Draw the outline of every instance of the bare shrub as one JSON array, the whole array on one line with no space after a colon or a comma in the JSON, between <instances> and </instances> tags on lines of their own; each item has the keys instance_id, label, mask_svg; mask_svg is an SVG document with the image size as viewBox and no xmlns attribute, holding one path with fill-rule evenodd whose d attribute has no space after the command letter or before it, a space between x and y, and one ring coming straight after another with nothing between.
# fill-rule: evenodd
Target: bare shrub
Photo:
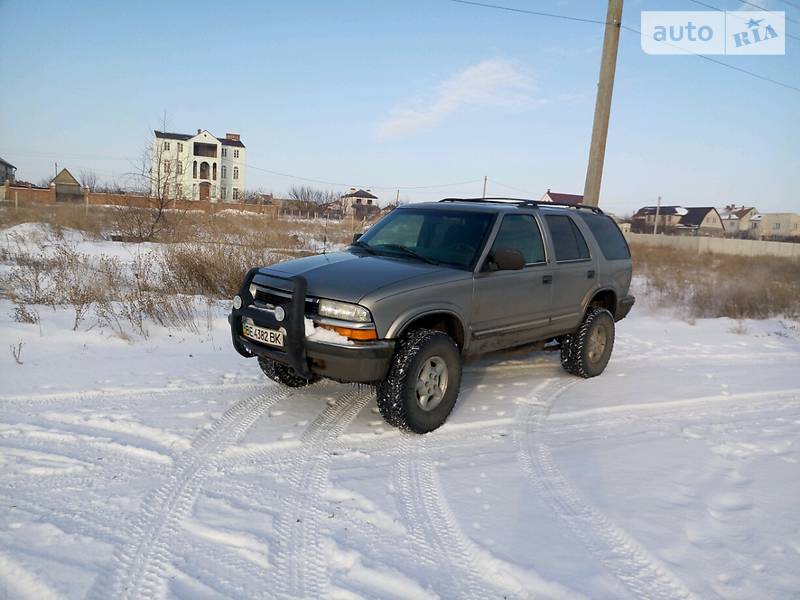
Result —
<instances>
[{"instance_id":1,"label":"bare shrub","mask_svg":"<svg viewBox=\"0 0 800 600\"><path fill-rule=\"evenodd\" d=\"M16 305L14 308L13 318L15 322L31 324L35 324L39 323L40 319L38 312L33 307L24 305Z\"/></svg>"},{"instance_id":2,"label":"bare shrub","mask_svg":"<svg viewBox=\"0 0 800 600\"><path fill-rule=\"evenodd\" d=\"M696 254L669 248L631 244L634 263L634 273L645 276L647 289L663 304L686 306L689 318L726 317L738 319L784 316L796 319L800 314L800 261L786 258L763 256L754 257L708 254Z\"/></svg>"},{"instance_id":3,"label":"bare shrub","mask_svg":"<svg viewBox=\"0 0 800 600\"><path fill-rule=\"evenodd\" d=\"M267 253L261 249L247 246L213 243L172 244L163 250L163 288L173 287L175 291L185 294L206 296L212 298L227 298L233 296L238 290L244 275L250 268L268 263Z\"/></svg>"},{"instance_id":4,"label":"bare shrub","mask_svg":"<svg viewBox=\"0 0 800 600\"><path fill-rule=\"evenodd\" d=\"M15 346L13 344L9 346L13 357L15 361L18 365L22 365L23 363L21 360L21 352L25 342L19 341Z\"/></svg>"}]
</instances>

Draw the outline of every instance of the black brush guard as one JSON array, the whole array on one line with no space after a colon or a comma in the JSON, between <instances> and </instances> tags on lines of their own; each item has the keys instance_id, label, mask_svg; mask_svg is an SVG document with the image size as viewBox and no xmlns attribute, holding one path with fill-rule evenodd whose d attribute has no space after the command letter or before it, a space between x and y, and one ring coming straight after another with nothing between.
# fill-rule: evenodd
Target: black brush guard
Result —
<instances>
[{"instance_id":1,"label":"black brush guard","mask_svg":"<svg viewBox=\"0 0 800 600\"><path fill-rule=\"evenodd\" d=\"M241 309L233 309L229 317L233 344L238 353L246 357L252 357L258 355L268 357L290 366L303 378L309 379L313 376L308 365L305 342L305 302L307 287L307 279L298 275L289 277L278 275L272 272L262 272L257 267L248 271L239 290L239 295L242 299ZM287 314L284 321L279 322L274 317L253 305L254 298L250 294L249 287L258 273L267 278L288 282L291 289L291 296L287 304L281 304ZM242 320L248 317L258 325L276 329L282 328L286 330L284 350L273 348L245 338L242 334Z\"/></svg>"}]
</instances>

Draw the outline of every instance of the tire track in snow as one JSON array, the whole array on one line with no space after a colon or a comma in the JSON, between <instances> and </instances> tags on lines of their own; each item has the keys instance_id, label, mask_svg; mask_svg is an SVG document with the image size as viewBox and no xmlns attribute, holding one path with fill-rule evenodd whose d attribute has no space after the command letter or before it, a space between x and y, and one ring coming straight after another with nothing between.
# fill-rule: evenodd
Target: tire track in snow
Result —
<instances>
[{"instance_id":1,"label":"tire track in snow","mask_svg":"<svg viewBox=\"0 0 800 600\"><path fill-rule=\"evenodd\" d=\"M329 466L331 458L330 445L347 427L367 404L374 394L373 390L353 385L350 390L328 406L306 429L301 439L302 445L297 453L288 458L289 462L286 466L286 476L291 492L282 497L280 517L274 525L278 544L276 549L273 590L278 597L320 598L325 596L329 581L327 573L327 559L323 551L319 532L321 519L325 515L319 506L328 478Z\"/></svg>"},{"instance_id":2,"label":"tire track in snow","mask_svg":"<svg viewBox=\"0 0 800 600\"><path fill-rule=\"evenodd\" d=\"M444 495L432 456L426 452L430 434L424 437L404 432L399 441L400 457L394 470L395 493L398 497L403 525L408 532L406 539L410 542L417 560L417 567L422 567L429 577L427 585L442 588L435 590L443 597L476 598L527 597L541 588L556 593L555 586L541 580L534 573L525 573L525 579L518 579L514 568L477 547L462 530Z\"/></svg>"},{"instance_id":3,"label":"tire track in snow","mask_svg":"<svg viewBox=\"0 0 800 600\"><path fill-rule=\"evenodd\" d=\"M688 588L659 560L631 536L583 499L558 469L549 448L538 435L554 403L563 392L582 380L571 377L551 381L545 388L544 397L521 408L519 412L521 427L515 436L519 460L530 481L542 499L569 528L584 545L634 596L643 600L667 600L677 598L694 598Z\"/></svg>"},{"instance_id":4,"label":"tire track in snow","mask_svg":"<svg viewBox=\"0 0 800 600\"><path fill-rule=\"evenodd\" d=\"M235 403L215 422L194 440L191 448L178 458L174 469L165 482L145 498L142 510L126 537L130 540L128 544L117 547L112 560L111 568L101 575L90 592L89 597L104 600L108 598L121 599L158 596L164 574L169 567L170 555L168 544L169 538L177 533L176 523L190 511L205 479L216 463L218 456L226 446L236 442L268 409L289 395L286 390L276 389L265 394L245 399Z\"/></svg>"}]
</instances>

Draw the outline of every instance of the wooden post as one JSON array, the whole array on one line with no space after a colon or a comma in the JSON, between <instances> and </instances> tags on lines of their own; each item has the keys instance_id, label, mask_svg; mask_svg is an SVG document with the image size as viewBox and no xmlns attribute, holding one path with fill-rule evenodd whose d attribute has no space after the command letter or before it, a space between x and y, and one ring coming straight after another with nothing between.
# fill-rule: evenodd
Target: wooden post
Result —
<instances>
[{"instance_id":1,"label":"wooden post","mask_svg":"<svg viewBox=\"0 0 800 600\"><path fill-rule=\"evenodd\" d=\"M597 93L593 126L587 171L586 175L583 202L591 206L598 206L599 198L613 89L623 5L623 0L609 0L601 62L600 75Z\"/></svg>"}]
</instances>

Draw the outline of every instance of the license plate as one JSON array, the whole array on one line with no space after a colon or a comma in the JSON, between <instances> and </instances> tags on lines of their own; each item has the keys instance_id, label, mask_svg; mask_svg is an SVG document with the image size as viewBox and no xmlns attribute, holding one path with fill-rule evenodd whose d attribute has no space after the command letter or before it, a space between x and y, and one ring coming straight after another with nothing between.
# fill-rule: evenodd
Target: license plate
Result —
<instances>
[{"instance_id":1,"label":"license plate","mask_svg":"<svg viewBox=\"0 0 800 600\"><path fill-rule=\"evenodd\" d=\"M285 338L285 333L282 331L269 329L257 326L251 322L245 321L243 324L243 335L255 341L278 347L284 347Z\"/></svg>"}]
</instances>

